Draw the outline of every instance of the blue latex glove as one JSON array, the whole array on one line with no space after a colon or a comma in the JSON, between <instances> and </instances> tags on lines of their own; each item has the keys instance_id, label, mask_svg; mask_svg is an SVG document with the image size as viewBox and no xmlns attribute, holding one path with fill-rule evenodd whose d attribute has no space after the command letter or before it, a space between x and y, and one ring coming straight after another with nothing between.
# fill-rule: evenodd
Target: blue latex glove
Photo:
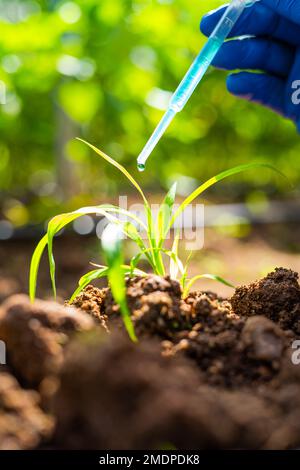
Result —
<instances>
[{"instance_id":1,"label":"blue latex glove","mask_svg":"<svg viewBox=\"0 0 300 470\"><path fill-rule=\"evenodd\" d=\"M225 42L213 63L216 67L228 70L243 69L250 69L263 71L265 73L257 73L243 72L231 74L227 80L228 90L233 94L264 105L295 122L300 133L300 0L263 0L246 9L231 33L231 37L236 37L249 35L254 37L235 39ZM200 27L202 32L208 36L213 30L224 11L225 7L221 7L203 17Z\"/></svg>"}]
</instances>

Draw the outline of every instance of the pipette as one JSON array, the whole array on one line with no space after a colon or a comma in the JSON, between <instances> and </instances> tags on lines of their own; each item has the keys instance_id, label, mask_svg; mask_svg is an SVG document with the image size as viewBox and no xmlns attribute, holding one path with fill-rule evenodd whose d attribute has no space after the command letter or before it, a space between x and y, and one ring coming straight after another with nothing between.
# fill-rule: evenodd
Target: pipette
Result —
<instances>
[{"instance_id":1,"label":"pipette","mask_svg":"<svg viewBox=\"0 0 300 470\"><path fill-rule=\"evenodd\" d=\"M228 7L204 46L194 61L173 95L172 96L167 110L155 130L137 159L138 170L143 171L145 168L146 161L172 121L175 115L183 109L186 104L218 52L239 18L246 7L253 5L257 0L232 0Z\"/></svg>"}]
</instances>

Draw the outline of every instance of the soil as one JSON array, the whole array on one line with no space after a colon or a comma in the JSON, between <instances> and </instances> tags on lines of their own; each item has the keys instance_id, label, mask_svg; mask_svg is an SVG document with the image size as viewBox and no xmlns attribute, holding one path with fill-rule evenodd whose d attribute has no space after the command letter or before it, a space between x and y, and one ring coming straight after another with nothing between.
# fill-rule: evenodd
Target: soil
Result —
<instances>
[{"instance_id":1,"label":"soil","mask_svg":"<svg viewBox=\"0 0 300 470\"><path fill-rule=\"evenodd\" d=\"M8 410L0 392L1 445L6 448L15 445L19 448L36 448L47 445L59 449L115 449L170 448L200 449L217 448L286 449L300 446L300 366L292 363L292 343L300 338L300 289L297 273L280 267L256 283L237 288L231 299L224 299L211 292L193 292L184 300L177 281L152 275L127 279L127 298L139 343L132 343L125 332L118 307L113 300L110 289L89 286L76 298L71 308L51 302L39 301L32 305L26 296L14 295L3 302L0 308L0 336L7 344L8 364L3 374L24 396L37 396L39 401L21 400L23 410ZM18 429L25 425L21 418L34 407L38 423L27 422L24 440L18 438ZM12 412L19 420L15 428L10 426ZM31 441L26 434L35 435Z\"/></svg>"},{"instance_id":2,"label":"soil","mask_svg":"<svg viewBox=\"0 0 300 470\"><path fill-rule=\"evenodd\" d=\"M53 433L54 427L54 418L46 415L42 411L39 407L39 393L32 391L26 391L22 389L14 377L10 373L0 372L0 450L15 450L33 448L37 446L42 440L49 439Z\"/></svg>"},{"instance_id":3,"label":"soil","mask_svg":"<svg viewBox=\"0 0 300 470\"><path fill-rule=\"evenodd\" d=\"M298 281L298 274L292 271L288 271L284 269L279 269L259 281L254 283L247 287L239 287L230 301L235 312L242 316L263 315L277 323L281 328L293 330L295 333L300 334L300 293Z\"/></svg>"}]
</instances>

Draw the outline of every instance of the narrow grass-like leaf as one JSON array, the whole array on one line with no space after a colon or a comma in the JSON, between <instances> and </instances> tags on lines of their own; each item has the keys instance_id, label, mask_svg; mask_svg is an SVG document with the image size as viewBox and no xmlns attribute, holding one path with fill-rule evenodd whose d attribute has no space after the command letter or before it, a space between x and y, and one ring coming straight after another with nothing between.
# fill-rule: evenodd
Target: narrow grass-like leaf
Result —
<instances>
[{"instance_id":1,"label":"narrow grass-like leaf","mask_svg":"<svg viewBox=\"0 0 300 470\"><path fill-rule=\"evenodd\" d=\"M120 228L113 224L109 224L105 229L102 235L102 246L107 260L108 268L108 277L111 290L114 299L119 306L124 323L131 340L135 342L137 341L126 298L126 289L123 265L123 257L121 240L120 235Z\"/></svg>"},{"instance_id":2,"label":"narrow grass-like leaf","mask_svg":"<svg viewBox=\"0 0 300 470\"><path fill-rule=\"evenodd\" d=\"M178 217L179 217L189 204L190 204L200 195L206 190L220 181L226 178L249 170L261 168L265 168L273 170L281 176L286 178L284 174L271 165L266 163L261 163L256 162L237 166L231 169L225 171L211 178L207 181L201 185L186 198L177 210L173 216L171 220L169 225L169 229L172 227Z\"/></svg>"},{"instance_id":3,"label":"narrow grass-like leaf","mask_svg":"<svg viewBox=\"0 0 300 470\"><path fill-rule=\"evenodd\" d=\"M78 295L94 280L102 278L107 276L108 272L108 268L106 267L101 267L101 268L94 270L90 271L81 277L79 281L77 289L75 290L70 299L69 301L70 305Z\"/></svg>"},{"instance_id":4,"label":"narrow grass-like leaf","mask_svg":"<svg viewBox=\"0 0 300 470\"><path fill-rule=\"evenodd\" d=\"M35 296L38 271L41 257L45 248L48 243L48 249L49 267L54 296L56 294L55 271L55 261L53 255L53 238L61 229L83 215L92 214L101 215L108 218L108 220L117 224L118 224L124 228L124 232L128 237L133 239L138 245L140 249L145 249L146 247L142 239L139 235L135 227L129 222L124 223L110 213L115 213L130 218L144 229L147 230L146 226L140 218L129 212L121 208L110 205L101 205L99 206L95 206L85 207L73 212L62 214L55 217L49 221L47 233L39 243L32 257L30 269L29 286L29 291L31 299L33 300Z\"/></svg>"},{"instance_id":5,"label":"narrow grass-like leaf","mask_svg":"<svg viewBox=\"0 0 300 470\"><path fill-rule=\"evenodd\" d=\"M55 261L53 253L53 239L56 234L66 225L73 221L78 217L73 213L65 214L59 215L50 220L48 225L47 232L48 255L49 263L50 275L53 292L54 298L56 298L56 294L55 267Z\"/></svg>"},{"instance_id":6,"label":"narrow grass-like leaf","mask_svg":"<svg viewBox=\"0 0 300 470\"><path fill-rule=\"evenodd\" d=\"M138 246L141 249L145 249L146 247L135 226L130 222L125 222L123 226L123 230L129 238L135 242Z\"/></svg>"},{"instance_id":7,"label":"narrow grass-like leaf","mask_svg":"<svg viewBox=\"0 0 300 470\"><path fill-rule=\"evenodd\" d=\"M197 280L204 279L208 279L212 280L217 281L229 287L234 288L236 287L221 277L217 275L209 274L201 274L203 275L198 275L192 278L188 283L185 289L184 290L183 295L184 299L188 294L191 289L191 288Z\"/></svg>"},{"instance_id":8,"label":"narrow grass-like leaf","mask_svg":"<svg viewBox=\"0 0 300 470\"><path fill-rule=\"evenodd\" d=\"M105 208L106 212L110 212L119 214L128 218L137 223L137 225L144 229L146 232L147 230L147 225L143 222L141 218L137 217L135 214L117 206L111 205L103 205L99 207L101 207Z\"/></svg>"},{"instance_id":9,"label":"narrow grass-like leaf","mask_svg":"<svg viewBox=\"0 0 300 470\"><path fill-rule=\"evenodd\" d=\"M88 142L80 138L76 139L82 142L88 146L93 150L102 158L115 167L121 172L124 174L124 175L138 191L142 197L145 204L148 205L148 202L141 188L137 182L124 167L119 163L96 147Z\"/></svg>"},{"instance_id":10,"label":"narrow grass-like leaf","mask_svg":"<svg viewBox=\"0 0 300 470\"><path fill-rule=\"evenodd\" d=\"M88 272L80 278L77 289L75 290L69 301L70 305L80 293L94 280L102 278L107 277L108 273L108 267L100 265L93 263L89 263L98 268ZM128 265L123 265L122 268L124 272L124 275L129 275L132 268ZM145 276L148 274L140 269L135 269L133 273L134 275Z\"/></svg>"},{"instance_id":11,"label":"narrow grass-like leaf","mask_svg":"<svg viewBox=\"0 0 300 470\"><path fill-rule=\"evenodd\" d=\"M161 205L160 205L157 217L157 246L160 247L162 246L168 233L169 225L171 218L174 204L176 195L177 183L174 183L168 192Z\"/></svg>"},{"instance_id":12,"label":"narrow grass-like leaf","mask_svg":"<svg viewBox=\"0 0 300 470\"><path fill-rule=\"evenodd\" d=\"M155 223L153 215L151 209L148 204L145 208L147 220L147 233L150 249L150 255L153 261L153 269L155 273L159 275L164 276L165 270L163 262L161 257L161 253L157 250L156 251L157 245L157 236Z\"/></svg>"},{"instance_id":13,"label":"narrow grass-like leaf","mask_svg":"<svg viewBox=\"0 0 300 470\"><path fill-rule=\"evenodd\" d=\"M183 291L185 290L186 280L187 282L188 270L189 264L193 253L194 252L190 251L185 264L184 266L184 270L182 276L180 280L181 288L182 286Z\"/></svg>"},{"instance_id":14,"label":"narrow grass-like leaf","mask_svg":"<svg viewBox=\"0 0 300 470\"><path fill-rule=\"evenodd\" d=\"M124 275L130 275L131 273L131 266L125 264L121 266L124 271ZM147 274L146 272L136 268L133 272L133 273L131 274L136 275L146 276ZM96 263L92 262L90 262L91 265L98 268L103 268L107 266L100 265Z\"/></svg>"},{"instance_id":15,"label":"narrow grass-like leaf","mask_svg":"<svg viewBox=\"0 0 300 470\"><path fill-rule=\"evenodd\" d=\"M176 280L177 278L178 273L179 269L178 265L171 257L170 262L170 276L171 278ZM175 254L178 258L178 248L180 235L180 231L177 229L174 236L174 240L172 246L171 252Z\"/></svg>"},{"instance_id":16,"label":"narrow grass-like leaf","mask_svg":"<svg viewBox=\"0 0 300 470\"><path fill-rule=\"evenodd\" d=\"M184 267L182 262L179 258L177 254L177 253L174 252L170 250L163 250L163 251L166 255L170 257L171 260L177 265L178 269L182 275L184 272Z\"/></svg>"},{"instance_id":17,"label":"narrow grass-like leaf","mask_svg":"<svg viewBox=\"0 0 300 470\"><path fill-rule=\"evenodd\" d=\"M48 240L47 233L40 241L35 249L31 259L29 278L29 293L30 299L32 302L35 300L36 292L37 279L39 267L42 255L47 244Z\"/></svg>"},{"instance_id":18,"label":"narrow grass-like leaf","mask_svg":"<svg viewBox=\"0 0 300 470\"><path fill-rule=\"evenodd\" d=\"M78 138L78 140L82 142L88 146L94 151L102 158L115 167L124 175L137 190L141 196L143 200L147 219L147 233L149 242L151 249L151 253L153 261L153 265L155 270L158 274L164 275L164 267L159 255L160 254L154 254L153 250L156 245L154 224L150 206L144 193L138 183L122 165L106 154L93 145L82 139Z\"/></svg>"},{"instance_id":19,"label":"narrow grass-like leaf","mask_svg":"<svg viewBox=\"0 0 300 470\"><path fill-rule=\"evenodd\" d=\"M177 254L172 252L172 251L161 248L155 248L154 251L159 253L164 254L170 258L177 265L180 272L183 272L183 265ZM140 252L135 256L131 259L130 268L131 266L131 275L136 268L142 257L144 255L145 255L152 250L150 248L146 250L141 252Z\"/></svg>"},{"instance_id":20,"label":"narrow grass-like leaf","mask_svg":"<svg viewBox=\"0 0 300 470\"><path fill-rule=\"evenodd\" d=\"M145 246L142 239L133 225L129 222L124 223L110 213L112 212L116 212L116 208L105 205L100 206L95 206L85 207L72 212L59 215L50 220L47 231L48 237L48 251L50 274L54 296L56 296L55 267L55 262L53 254L53 239L55 235L67 225L84 215L91 214L95 214L104 216L110 221L122 227L125 234L130 237L132 235L135 242L138 240L140 248L144 248ZM128 216L128 212L119 208L118 213Z\"/></svg>"}]
</instances>

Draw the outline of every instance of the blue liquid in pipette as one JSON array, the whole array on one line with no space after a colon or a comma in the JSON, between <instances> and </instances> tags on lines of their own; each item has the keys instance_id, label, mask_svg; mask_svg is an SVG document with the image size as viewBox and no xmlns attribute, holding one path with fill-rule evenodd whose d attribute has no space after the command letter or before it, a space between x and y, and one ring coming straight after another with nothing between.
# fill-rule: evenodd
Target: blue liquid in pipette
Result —
<instances>
[{"instance_id":1,"label":"blue liquid in pipette","mask_svg":"<svg viewBox=\"0 0 300 470\"><path fill-rule=\"evenodd\" d=\"M182 110L206 72L222 45L245 8L260 0L232 0L215 29L198 55L194 61L173 95L170 102L168 109L164 115L144 148L137 159L137 163L139 171L144 171L147 159L168 127L176 114Z\"/></svg>"},{"instance_id":2,"label":"blue liquid in pipette","mask_svg":"<svg viewBox=\"0 0 300 470\"><path fill-rule=\"evenodd\" d=\"M214 58L217 53L222 45L223 42L215 38L209 38L207 42L199 54L194 61L189 70L173 95L171 99L169 107L175 111L180 112L183 108L199 83L200 80L202 79Z\"/></svg>"},{"instance_id":3,"label":"blue liquid in pipette","mask_svg":"<svg viewBox=\"0 0 300 470\"><path fill-rule=\"evenodd\" d=\"M209 66L222 44L222 41L218 40L215 38L210 38L202 50L193 63L172 97L168 109L162 118L146 145L138 158L137 166L139 171L144 171L146 161L151 153L177 113L181 111L207 70Z\"/></svg>"}]
</instances>

